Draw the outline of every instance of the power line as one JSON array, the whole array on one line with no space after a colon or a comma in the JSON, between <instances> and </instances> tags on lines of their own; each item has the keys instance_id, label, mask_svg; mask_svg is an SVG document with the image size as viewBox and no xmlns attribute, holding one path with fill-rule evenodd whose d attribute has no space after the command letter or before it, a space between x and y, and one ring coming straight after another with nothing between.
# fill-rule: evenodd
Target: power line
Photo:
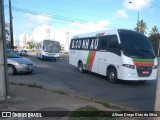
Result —
<instances>
[{"instance_id":1,"label":"power line","mask_svg":"<svg viewBox=\"0 0 160 120\"><path fill-rule=\"evenodd\" d=\"M62 16L58 15L51 15L44 13L37 12L25 9L16 7L12 7L13 10L20 12L24 12L33 14L45 16L53 18L54 16L54 18L68 21L76 21L83 22L87 22L89 21L78 19L67 17ZM5 5L5 7L9 7L7 6Z\"/></svg>"},{"instance_id":2,"label":"power line","mask_svg":"<svg viewBox=\"0 0 160 120\"><path fill-rule=\"evenodd\" d=\"M160 8L160 6L158 6L158 5L146 0L143 0L151 4L152 5L153 5L158 8Z\"/></svg>"},{"instance_id":3,"label":"power line","mask_svg":"<svg viewBox=\"0 0 160 120\"><path fill-rule=\"evenodd\" d=\"M84 22L89 22L87 20L83 20L74 18L67 17L58 15L51 15L44 13L37 12L30 10L25 9L16 7L12 7L13 10L20 12L30 13L33 14L45 16L57 19L67 21L71 22L69 21L73 22L71 21ZM6 4L5 7L8 7ZM118 18L113 18L116 19L120 19ZM150 15L152 14L147 14Z\"/></svg>"},{"instance_id":4,"label":"power line","mask_svg":"<svg viewBox=\"0 0 160 120\"><path fill-rule=\"evenodd\" d=\"M45 13L41 13L36 11L29 10L17 7L13 7L11 8L15 11L29 13L37 15L41 15L49 17L63 21L68 22L66 21L70 22L74 22L72 21L79 22L83 22L81 23L88 22L90 21L84 20L73 18L68 17L57 15L50 15ZM116 20L119 18L113 18L112 19ZM8 8L8 6L6 5L4 6ZM153 21L152 22L153 24Z\"/></svg>"}]
</instances>

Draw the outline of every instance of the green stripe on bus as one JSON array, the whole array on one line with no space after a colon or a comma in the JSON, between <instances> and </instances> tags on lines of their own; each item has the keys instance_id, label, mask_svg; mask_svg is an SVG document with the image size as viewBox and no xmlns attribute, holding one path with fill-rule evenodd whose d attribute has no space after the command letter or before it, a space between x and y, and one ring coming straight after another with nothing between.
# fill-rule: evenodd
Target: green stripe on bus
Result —
<instances>
[{"instance_id":1,"label":"green stripe on bus","mask_svg":"<svg viewBox=\"0 0 160 120\"><path fill-rule=\"evenodd\" d=\"M154 62L154 60L152 59L144 59L132 58L133 62Z\"/></svg>"}]
</instances>

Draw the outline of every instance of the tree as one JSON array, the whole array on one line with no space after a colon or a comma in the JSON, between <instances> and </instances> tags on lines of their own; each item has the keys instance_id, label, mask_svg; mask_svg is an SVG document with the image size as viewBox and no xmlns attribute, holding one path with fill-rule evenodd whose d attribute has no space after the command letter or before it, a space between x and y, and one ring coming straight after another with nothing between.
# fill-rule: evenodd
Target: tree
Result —
<instances>
[{"instance_id":1,"label":"tree","mask_svg":"<svg viewBox=\"0 0 160 120\"><path fill-rule=\"evenodd\" d=\"M29 49L33 49L36 45L32 42L27 42L26 48Z\"/></svg>"},{"instance_id":2,"label":"tree","mask_svg":"<svg viewBox=\"0 0 160 120\"><path fill-rule=\"evenodd\" d=\"M153 26L155 27L152 27L152 31L150 31L150 37L152 35L159 34L159 28L158 30L157 26Z\"/></svg>"},{"instance_id":3,"label":"tree","mask_svg":"<svg viewBox=\"0 0 160 120\"><path fill-rule=\"evenodd\" d=\"M155 52L157 55L159 43L160 38L160 34L153 34L149 36L149 38L153 46Z\"/></svg>"},{"instance_id":4,"label":"tree","mask_svg":"<svg viewBox=\"0 0 160 120\"><path fill-rule=\"evenodd\" d=\"M152 32L151 30L148 38L150 39L150 40L153 46L155 52L157 55L159 43L160 38L160 34L158 29L155 25L153 28L152 26Z\"/></svg>"},{"instance_id":5,"label":"tree","mask_svg":"<svg viewBox=\"0 0 160 120\"><path fill-rule=\"evenodd\" d=\"M147 28L147 24L142 20L141 20L137 22L137 27L135 27L135 30L144 34L145 32L146 34L146 30L149 28Z\"/></svg>"}]
</instances>

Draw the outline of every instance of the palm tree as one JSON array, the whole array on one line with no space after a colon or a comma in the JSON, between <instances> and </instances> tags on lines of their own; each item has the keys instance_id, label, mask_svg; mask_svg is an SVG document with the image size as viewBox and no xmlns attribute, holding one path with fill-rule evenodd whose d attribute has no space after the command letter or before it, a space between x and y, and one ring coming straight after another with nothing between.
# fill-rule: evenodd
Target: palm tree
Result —
<instances>
[{"instance_id":1,"label":"palm tree","mask_svg":"<svg viewBox=\"0 0 160 120\"><path fill-rule=\"evenodd\" d=\"M147 26L147 24L142 20L141 20L137 22L137 28L136 26L135 30L144 34L145 32L146 34L146 29L148 29Z\"/></svg>"},{"instance_id":2,"label":"palm tree","mask_svg":"<svg viewBox=\"0 0 160 120\"><path fill-rule=\"evenodd\" d=\"M153 26L155 27L152 27L152 31L150 31L150 35L160 34L159 33L159 28L158 30L157 26Z\"/></svg>"}]
</instances>

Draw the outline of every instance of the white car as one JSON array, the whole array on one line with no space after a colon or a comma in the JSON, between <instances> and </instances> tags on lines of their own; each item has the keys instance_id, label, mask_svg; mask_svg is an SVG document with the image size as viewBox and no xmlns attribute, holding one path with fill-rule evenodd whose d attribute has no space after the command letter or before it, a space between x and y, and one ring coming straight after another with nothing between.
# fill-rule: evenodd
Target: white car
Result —
<instances>
[{"instance_id":1,"label":"white car","mask_svg":"<svg viewBox=\"0 0 160 120\"><path fill-rule=\"evenodd\" d=\"M7 50L7 60L8 70L8 74L13 75L17 73L32 73L34 71L35 67L35 66L34 62L33 62L29 60L25 59L18 55L14 52L10 50Z\"/></svg>"},{"instance_id":2,"label":"white car","mask_svg":"<svg viewBox=\"0 0 160 120\"><path fill-rule=\"evenodd\" d=\"M19 53L20 56L28 56L28 54L27 50L20 50Z\"/></svg>"}]
</instances>

